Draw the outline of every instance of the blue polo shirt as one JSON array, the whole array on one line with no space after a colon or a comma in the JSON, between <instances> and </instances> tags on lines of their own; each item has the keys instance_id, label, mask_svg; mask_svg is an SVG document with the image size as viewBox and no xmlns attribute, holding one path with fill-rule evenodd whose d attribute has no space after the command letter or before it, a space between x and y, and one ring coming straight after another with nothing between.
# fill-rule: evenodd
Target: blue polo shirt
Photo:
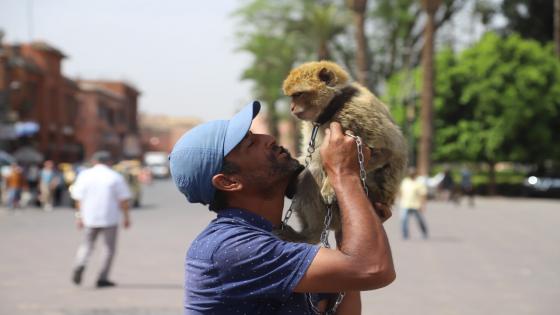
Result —
<instances>
[{"instance_id":1,"label":"blue polo shirt","mask_svg":"<svg viewBox=\"0 0 560 315\"><path fill-rule=\"evenodd\" d=\"M313 314L307 301L306 295L293 292L320 248L315 245L285 242L272 233L272 226L269 221L253 213L238 209L221 210L218 215L192 243L186 258L185 305L185 314L225 314L229 315L236 314L266 315L277 314L295 314L300 315Z\"/></svg>"}]
</instances>

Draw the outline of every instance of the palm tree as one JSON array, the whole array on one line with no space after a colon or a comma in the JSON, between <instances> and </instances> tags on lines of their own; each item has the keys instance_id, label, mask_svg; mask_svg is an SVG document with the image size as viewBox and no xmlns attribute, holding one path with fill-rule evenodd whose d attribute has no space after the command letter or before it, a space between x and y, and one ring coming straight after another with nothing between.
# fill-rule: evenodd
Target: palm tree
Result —
<instances>
[{"instance_id":1,"label":"palm tree","mask_svg":"<svg viewBox=\"0 0 560 315\"><path fill-rule=\"evenodd\" d=\"M347 0L347 4L353 13L353 20L355 31L355 39L357 47L356 52L356 59L357 73L356 73L358 82L365 86L368 86L369 76L369 66L370 64L368 56L369 56L367 42L365 32L365 16L367 8L367 0Z\"/></svg>"},{"instance_id":2,"label":"palm tree","mask_svg":"<svg viewBox=\"0 0 560 315\"><path fill-rule=\"evenodd\" d=\"M302 6L299 10L301 16L293 20L287 30L287 33L295 32L301 34L301 43L306 46L309 46L307 50L314 51L318 60L327 60L331 59L331 54L330 45L337 36L345 32L347 24L347 18L339 6L334 3L323 1L315 1L309 0L301 2Z\"/></svg>"},{"instance_id":3,"label":"palm tree","mask_svg":"<svg viewBox=\"0 0 560 315\"><path fill-rule=\"evenodd\" d=\"M431 151L433 128L432 124L433 120L433 98L434 90L433 86L434 78L433 60L434 54L435 14L442 0L422 0L422 5L427 14L427 19L424 31L424 43L422 55L423 83L421 98L421 122L422 130L420 138L418 157L418 170L420 175L429 175L431 158Z\"/></svg>"},{"instance_id":4,"label":"palm tree","mask_svg":"<svg viewBox=\"0 0 560 315\"><path fill-rule=\"evenodd\" d=\"M556 53L559 58L560 58L560 0L555 0L554 5L554 38L556 49Z\"/></svg>"}]
</instances>

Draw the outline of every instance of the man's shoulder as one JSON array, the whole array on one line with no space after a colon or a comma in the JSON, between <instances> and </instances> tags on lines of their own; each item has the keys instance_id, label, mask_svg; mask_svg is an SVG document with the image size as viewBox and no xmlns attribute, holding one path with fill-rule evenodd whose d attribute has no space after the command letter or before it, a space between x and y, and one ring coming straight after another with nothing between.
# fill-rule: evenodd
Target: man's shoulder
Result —
<instances>
[{"instance_id":1,"label":"man's shoulder","mask_svg":"<svg viewBox=\"0 0 560 315\"><path fill-rule=\"evenodd\" d=\"M225 249L230 250L250 248L250 243L259 243L277 240L277 238L271 233L253 226L245 224L234 219L224 218L217 218L212 221L194 240L189 248L187 257L193 259L204 259L211 260L215 258L214 254Z\"/></svg>"}]
</instances>

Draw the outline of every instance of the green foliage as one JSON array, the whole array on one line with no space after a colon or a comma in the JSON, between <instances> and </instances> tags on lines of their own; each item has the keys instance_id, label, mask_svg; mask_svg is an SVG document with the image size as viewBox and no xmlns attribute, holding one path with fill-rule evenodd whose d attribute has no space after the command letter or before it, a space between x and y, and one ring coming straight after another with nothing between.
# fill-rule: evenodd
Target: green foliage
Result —
<instances>
[{"instance_id":1,"label":"green foliage","mask_svg":"<svg viewBox=\"0 0 560 315\"><path fill-rule=\"evenodd\" d=\"M512 35L504 39L493 33L488 33L475 45L459 54L454 54L450 49L444 49L436 55L436 72L434 109L435 113L434 158L440 161L484 161L488 162L507 161L540 164L547 160L560 160L560 149L553 145L554 138L560 130L560 63L555 57L551 45L543 46L534 40L525 40L517 35ZM386 99L391 103L403 86L403 74L399 73L390 79ZM392 110L397 120L402 124L402 103L394 102ZM415 84L418 92L422 84ZM413 75L418 78L418 68ZM419 107L418 100L415 105Z\"/></svg>"},{"instance_id":2,"label":"green foliage","mask_svg":"<svg viewBox=\"0 0 560 315\"><path fill-rule=\"evenodd\" d=\"M554 0L503 0L501 10L508 22L504 30L508 33L514 32L519 33L522 37L534 39L544 43L548 42L553 40L553 34L554 26L553 15L554 9L553 4Z\"/></svg>"},{"instance_id":3,"label":"green foliage","mask_svg":"<svg viewBox=\"0 0 560 315\"><path fill-rule=\"evenodd\" d=\"M253 90L255 97L261 100L266 104L269 122L273 135L278 135L275 129L278 120L283 114L277 112L276 104L283 96L281 88L283 80L295 63L329 56L329 47L336 36L345 31L348 22L347 17L334 2L328 1L267 0L252 0L247 2L234 13L239 22L238 33L239 43L239 50L250 54L253 58L251 65L243 72L242 79L254 82Z\"/></svg>"}]
</instances>

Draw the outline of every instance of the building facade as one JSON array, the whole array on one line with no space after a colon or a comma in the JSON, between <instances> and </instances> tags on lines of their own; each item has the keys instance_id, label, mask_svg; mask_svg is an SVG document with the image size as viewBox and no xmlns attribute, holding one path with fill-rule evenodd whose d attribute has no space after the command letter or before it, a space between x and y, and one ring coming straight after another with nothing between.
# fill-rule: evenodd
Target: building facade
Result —
<instances>
[{"instance_id":1,"label":"building facade","mask_svg":"<svg viewBox=\"0 0 560 315\"><path fill-rule=\"evenodd\" d=\"M66 56L59 50L43 42L34 42L29 44L15 45L0 45L0 140L4 151L13 152L23 147L32 148L40 152L44 159L50 159L56 162L76 162L86 160L97 150L106 149L112 152L115 158L137 158L141 156L141 150L137 119L137 111L139 91L128 83L113 81L75 81L64 76L61 71L61 65ZM19 126L32 128L26 131Z\"/></svg>"}]
</instances>

